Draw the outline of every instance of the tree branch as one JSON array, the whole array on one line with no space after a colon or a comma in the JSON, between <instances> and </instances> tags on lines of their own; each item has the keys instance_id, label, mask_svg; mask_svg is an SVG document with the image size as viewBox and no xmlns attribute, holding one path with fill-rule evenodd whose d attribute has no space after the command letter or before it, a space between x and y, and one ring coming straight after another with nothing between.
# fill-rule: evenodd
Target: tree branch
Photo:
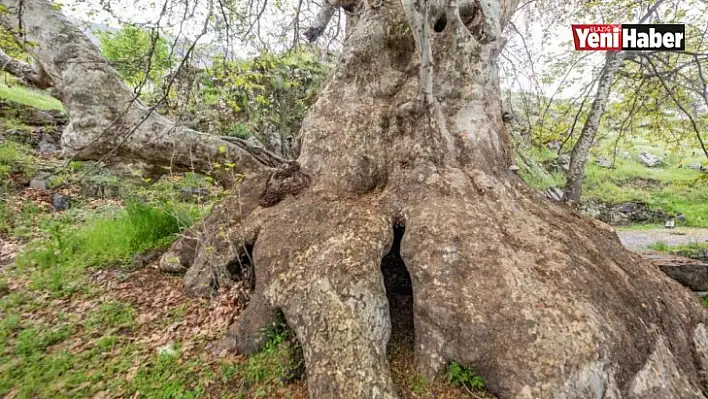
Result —
<instances>
[{"instance_id":1,"label":"tree branch","mask_svg":"<svg viewBox=\"0 0 708 399\"><path fill-rule=\"evenodd\" d=\"M304 33L304 35L309 42L313 42L317 40L322 34L325 30L335 11L335 6L331 4L326 0L323 5L318 12L313 22L311 27L307 29Z\"/></svg>"},{"instance_id":2,"label":"tree branch","mask_svg":"<svg viewBox=\"0 0 708 399\"><path fill-rule=\"evenodd\" d=\"M22 61L13 58L1 50L0 51L0 69L17 77L24 83L31 85L40 89L46 89L52 86L52 84L48 77L41 68L38 70L31 65Z\"/></svg>"},{"instance_id":3,"label":"tree branch","mask_svg":"<svg viewBox=\"0 0 708 399\"><path fill-rule=\"evenodd\" d=\"M25 43L33 43L25 48L55 84L56 91L71 119L62 136L64 154L75 159L103 159L112 156L122 159L139 159L155 165L205 172L211 172L216 164L235 165L240 173L261 172L283 163L281 159L264 151L186 128L156 113L154 107L147 108L137 100L137 96L124 84L118 74L108 63L93 43L47 0L2 0L9 12L0 14L0 23L16 36L22 34Z\"/></svg>"}]
</instances>

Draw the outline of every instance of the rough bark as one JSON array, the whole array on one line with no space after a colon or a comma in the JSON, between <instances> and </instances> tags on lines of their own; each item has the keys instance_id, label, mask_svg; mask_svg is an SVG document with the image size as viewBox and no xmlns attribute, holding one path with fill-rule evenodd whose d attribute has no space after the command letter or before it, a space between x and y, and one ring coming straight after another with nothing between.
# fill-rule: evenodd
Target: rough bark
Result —
<instances>
[{"instance_id":1,"label":"rough bark","mask_svg":"<svg viewBox=\"0 0 708 399\"><path fill-rule=\"evenodd\" d=\"M19 78L23 82L41 89L46 89L52 86L52 83L41 68L36 68L25 62L12 58L7 54L0 50L0 65L2 70L11 74Z\"/></svg>"},{"instance_id":2,"label":"rough bark","mask_svg":"<svg viewBox=\"0 0 708 399\"><path fill-rule=\"evenodd\" d=\"M622 65L624 57L623 53L619 52L607 52L604 66L598 80L598 84L594 99L588 114L587 118L580 135L571 153L569 168L566 177L566 184L564 192L564 200L571 203L578 203L580 199L582 191L582 186L585 174L585 166L604 112L609 96L611 86L614 80L615 75Z\"/></svg>"},{"instance_id":3,"label":"rough bark","mask_svg":"<svg viewBox=\"0 0 708 399\"><path fill-rule=\"evenodd\" d=\"M400 253L412 280L416 364L420 372L431 378L452 360L472 366L488 383L490 391L502 398L703 398L707 357L706 313L694 296L637 256L623 249L614 232L606 225L584 218L539 196L508 170L510 151L508 133L504 128L496 63L501 44L484 36L484 19L447 9L447 26L438 34L431 34L435 106L423 114L409 112L420 92L417 48L401 5L394 2L374 11L365 12L353 30L336 71L303 123L303 144L299 172L307 176L308 185L267 203L268 218L261 217L253 252L256 277L255 292L243 321L230 328L231 345L247 352L257 349L257 327L269 322L262 312L280 309L302 344L307 370L309 395L313 398L394 398L385 349L393 328L380 260L392 245L394 224L406 225ZM498 2L503 26L513 4Z\"/></svg>"},{"instance_id":4,"label":"rough bark","mask_svg":"<svg viewBox=\"0 0 708 399\"><path fill-rule=\"evenodd\" d=\"M225 141L215 136L201 133L176 124L141 104L103 57L93 43L47 0L3 0L2 4L9 10L0 15L0 23L15 35L53 84L55 96L61 100L70 118L70 122L62 134L62 148L66 156L82 159L140 159L152 164L187 170L212 171L214 163L235 163L240 171L263 171L282 162L270 156L253 156L245 143L238 141Z\"/></svg>"},{"instance_id":5,"label":"rough bark","mask_svg":"<svg viewBox=\"0 0 708 399\"><path fill-rule=\"evenodd\" d=\"M498 0L482 8L496 14L484 16L478 7L459 7L452 1L442 7L447 23L430 36L434 104L423 112L412 112L420 93L420 55L401 3L386 0L381 8L366 8L351 32L336 70L302 124L303 145L298 164L254 176L249 196L224 205L204 222L206 243L195 250L189 270L208 261L223 269L251 247L256 286L244 318L229 330L231 345L246 353L259 349L262 328L276 310L281 310L302 345L307 371L309 395L313 398L395 398L386 353L392 330L390 303L380 262L394 246L393 225L406 225L399 252L412 281L416 366L431 378L450 360L469 365L487 381L490 391L503 398L702 398L708 369L708 333L705 327L707 314L691 293L624 248L608 226L582 217L541 197L510 172L511 146L502 118L497 59L503 41L491 39L485 30L490 18L504 27L516 1ZM60 68L46 69L50 76L68 74ZM438 22L439 13L429 12L430 24ZM205 291L216 288L212 280Z\"/></svg>"}]
</instances>

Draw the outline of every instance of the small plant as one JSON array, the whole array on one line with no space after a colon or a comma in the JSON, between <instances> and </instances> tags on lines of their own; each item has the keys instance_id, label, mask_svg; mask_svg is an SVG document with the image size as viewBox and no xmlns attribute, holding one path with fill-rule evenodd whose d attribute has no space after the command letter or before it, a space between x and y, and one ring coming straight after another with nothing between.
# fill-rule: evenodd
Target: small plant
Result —
<instances>
[{"instance_id":1,"label":"small plant","mask_svg":"<svg viewBox=\"0 0 708 399\"><path fill-rule=\"evenodd\" d=\"M242 139L246 139L253 135L252 131L246 124L242 123L236 123L231 125L226 132L227 136L237 137Z\"/></svg>"},{"instance_id":2,"label":"small plant","mask_svg":"<svg viewBox=\"0 0 708 399\"><path fill-rule=\"evenodd\" d=\"M486 386L484 379L480 376L475 374L469 367L463 366L458 363L453 361L450 364L447 371L447 379L448 383L454 386L461 386L469 390L478 390L476 391L484 390Z\"/></svg>"},{"instance_id":3,"label":"small plant","mask_svg":"<svg viewBox=\"0 0 708 399\"><path fill-rule=\"evenodd\" d=\"M668 252L669 248L668 244L664 242L660 241L654 243L649 245L648 248L651 249L662 252Z\"/></svg>"},{"instance_id":4,"label":"small plant","mask_svg":"<svg viewBox=\"0 0 708 399\"><path fill-rule=\"evenodd\" d=\"M411 392L417 395L424 395L429 389L430 383L424 376L416 374L411 380L410 384L410 388Z\"/></svg>"},{"instance_id":5,"label":"small plant","mask_svg":"<svg viewBox=\"0 0 708 399\"><path fill-rule=\"evenodd\" d=\"M700 299L702 304L704 307L708 307L708 295L704 296L703 295Z\"/></svg>"}]
</instances>

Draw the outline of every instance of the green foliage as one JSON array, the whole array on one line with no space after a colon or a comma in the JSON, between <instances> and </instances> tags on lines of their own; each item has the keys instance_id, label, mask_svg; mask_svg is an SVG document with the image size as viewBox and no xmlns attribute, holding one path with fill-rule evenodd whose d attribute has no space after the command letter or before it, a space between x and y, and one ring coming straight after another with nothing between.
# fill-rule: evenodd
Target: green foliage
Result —
<instances>
[{"instance_id":1,"label":"green foliage","mask_svg":"<svg viewBox=\"0 0 708 399\"><path fill-rule=\"evenodd\" d=\"M253 135L249 127L244 123L239 122L230 126L224 133L224 135L246 139Z\"/></svg>"},{"instance_id":2,"label":"green foliage","mask_svg":"<svg viewBox=\"0 0 708 399\"><path fill-rule=\"evenodd\" d=\"M167 72L170 66L169 47L166 39L155 32L147 30L131 25L125 25L115 33L103 32L99 33L101 51L106 58L114 67L129 86L137 87L148 80L158 84L161 79Z\"/></svg>"},{"instance_id":3,"label":"green foliage","mask_svg":"<svg viewBox=\"0 0 708 399\"><path fill-rule=\"evenodd\" d=\"M450 364L447 371L447 379L448 383L454 386L461 386L469 388L467 389L480 390L485 390L486 384L483 377L476 375L469 367L463 366L458 363L453 361Z\"/></svg>"},{"instance_id":4,"label":"green foliage","mask_svg":"<svg viewBox=\"0 0 708 399\"><path fill-rule=\"evenodd\" d=\"M112 218L99 218L76 230L70 231L66 225L58 223L47 226L50 234L50 239L34 243L18 257L18 268L32 268L34 288L46 289L59 295L66 295L80 290L82 286L81 276L87 267L105 267L117 264L126 264L133 254L152 248L168 244L181 231L193 223L198 214L190 208L170 204L154 205L133 201L126 206L125 211Z\"/></svg>"},{"instance_id":5,"label":"green foliage","mask_svg":"<svg viewBox=\"0 0 708 399\"><path fill-rule=\"evenodd\" d=\"M32 149L27 146L8 140L0 143L0 183L1 181L0 191L7 191L7 187L10 175L17 173L21 173L30 178L34 173L35 160L32 155Z\"/></svg>"},{"instance_id":6,"label":"green foliage","mask_svg":"<svg viewBox=\"0 0 708 399\"><path fill-rule=\"evenodd\" d=\"M266 330L267 342L262 351L250 356L245 364L239 364L225 363L221 365L220 372L222 381L227 384L234 379L241 379L246 390L264 394L274 388L276 389L284 384L285 380L291 378L294 370L304 366L301 351L291 331L282 323L278 323Z\"/></svg>"},{"instance_id":7,"label":"green foliage","mask_svg":"<svg viewBox=\"0 0 708 399\"><path fill-rule=\"evenodd\" d=\"M190 107L195 107L199 101L218 111L215 119L218 125L217 133L244 138L251 136L253 132L278 131L283 137L296 135L307 108L313 103L321 82L328 71L328 67L316 60L313 55L302 51L295 51L283 54L264 53L253 59L230 61L215 58L212 70L199 74L197 79L201 88Z\"/></svg>"},{"instance_id":8,"label":"green foliage","mask_svg":"<svg viewBox=\"0 0 708 399\"><path fill-rule=\"evenodd\" d=\"M516 164L519 168L518 173L526 183L540 190L544 190L551 187L560 187L565 182L565 177L559 173L550 173L544 169L541 163L546 160L554 158L556 155L549 151L539 149L535 147L529 148L523 148L518 145L516 153Z\"/></svg>"},{"instance_id":9,"label":"green foliage","mask_svg":"<svg viewBox=\"0 0 708 399\"><path fill-rule=\"evenodd\" d=\"M50 348L63 342L70 336L74 329L71 324L62 324L58 326L36 325L25 322L16 314L8 314L0 323L0 377L0 395L4 395L15 388L18 397L23 398L37 397L36 393L42 389L51 390L55 380L72 369L73 364L71 356L68 352L61 350L51 351Z\"/></svg>"},{"instance_id":10,"label":"green foliage","mask_svg":"<svg viewBox=\"0 0 708 399\"><path fill-rule=\"evenodd\" d=\"M6 27L0 27L0 49L8 55L13 58L14 58L26 61L30 58L28 55L17 42L11 32ZM0 13L3 11L0 9Z\"/></svg>"},{"instance_id":11,"label":"green foliage","mask_svg":"<svg viewBox=\"0 0 708 399\"><path fill-rule=\"evenodd\" d=\"M430 386L430 382L424 376L416 374L411 380L410 385L411 392L417 395L423 395L429 390Z\"/></svg>"},{"instance_id":12,"label":"green foliage","mask_svg":"<svg viewBox=\"0 0 708 399\"><path fill-rule=\"evenodd\" d=\"M671 254L689 257L704 257L706 252L708 252L708 243L702 242L703 243L693 242L688 244L676 245L669 245L664 242L660 241L649 245L648 248L658 251Z\"/></svg>"},{"instance_id":13,"label":"green foliage","mask_svg":"<svg viewBox=\"0 0 708 399\"><path fill-rule=\"evenodd\" d=\"M648 168L631 159L625 159L617 158L615 169L609 169L590 163L586 166L586 177L584 185L583 201L589 201L596 200L611 204L615 204L635 200L640 200L646 203L653 209L660 209L667 213L672 214L682 213L686 219L685 225L692 227L708 227L708 185L698 183L702 173L686 168L670 167L658 168Z\"/></svg>"},{"instance_id":14,"label":"green foliage","mask_svg":"<svg viewBox=\"0 0 708 399\"><path fill-rule=\"evenodd\" d=\"M704 307L708 307L708 295L704 296L703 295L700 299L702 304Z\"/></svg>"},{"instance_id":15,"label":"green foliage","mask_svg":"<svg viewBox=\"0 0 708 399\"><path fill-rule=\"evenodd\" d=\"M666 243L662 241L659 241L649 245L648 248L651 249L662 252L668 252L669 247Z\"/></svg>"}]
</instances>

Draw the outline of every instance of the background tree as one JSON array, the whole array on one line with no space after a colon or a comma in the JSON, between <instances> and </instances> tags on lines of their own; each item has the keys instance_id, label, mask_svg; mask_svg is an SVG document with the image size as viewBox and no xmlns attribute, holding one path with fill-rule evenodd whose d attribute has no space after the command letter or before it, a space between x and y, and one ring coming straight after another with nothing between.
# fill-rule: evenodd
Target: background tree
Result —
<instances>
[{"instance_id":1,"label":"background tree","mask_svg":"<svg viewBox=\"0 0 708 399\"><path fill-rule=\"evenodd\" d=\"M124 80L127 84L135 88L144 84L149 80L153 84L159 83L170 67L169 50L167 40L154 31L148 31L132 25L124 25L121 29L115 32L102 31L99 35L101 44L100 48L102 53Z\"/></svg>"}]
</instances>

